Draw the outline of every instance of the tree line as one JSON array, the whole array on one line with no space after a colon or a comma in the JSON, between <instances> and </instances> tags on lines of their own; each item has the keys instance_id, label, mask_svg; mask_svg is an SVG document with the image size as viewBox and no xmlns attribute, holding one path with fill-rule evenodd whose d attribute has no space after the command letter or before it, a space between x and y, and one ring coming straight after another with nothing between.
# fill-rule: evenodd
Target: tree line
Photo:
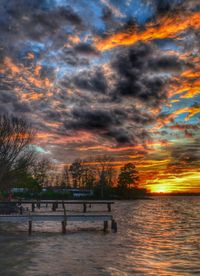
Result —
<instances>
[{"instance_id":1,"label":"tree line","mask_svg":"<svg viewBox=\"0 0 200 276\"><path fill-rule=\"evenodd\" d=\"M50 159L42 157L38 154L33 145L36 132L26 120L5 114L0 116L0 190L7 190L7 191L13 187L25 187L34 191L42 188L43 187L55 186L63 188L71 188L94 189L99 198L103 198L117 189L118 193L126 197L131 189L137 191L138 190L139 174L134 164L132 163L126 163L120 170L118 174L114 166L114 159L107 155L83 160L78 159L74 161L69 165L65 165L62 171L56 172L56 166Z\"/></svg>"}]
</instances>

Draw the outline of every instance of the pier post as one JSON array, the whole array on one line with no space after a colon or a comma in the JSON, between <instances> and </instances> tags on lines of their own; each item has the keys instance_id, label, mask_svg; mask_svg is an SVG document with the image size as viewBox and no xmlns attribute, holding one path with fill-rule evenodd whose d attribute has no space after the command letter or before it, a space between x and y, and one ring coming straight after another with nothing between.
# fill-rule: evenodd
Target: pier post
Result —
<instances>
[{"instance_id":1,"label":"pier post","mask_svg":"<svg viewBox=\"0 0 200 276\"><path fill-rule=\"evenodd\" d=\"M21 216L23 213L23 209L22 204L19 208Z\"/></svg>"},{"instance_id":2,"label":"pier post","mask_svg":"<svg viewBox=\"0 0 200 276\"><path fill-rule=\"evenodd\" d=\"M85 214L87 210L87 206L85 202L83 205L83 211Z\"/></svg>"},{"instance_id":3,"label":"pier post","mask_svg":"<svg viewBox=\"0 0 200 276\"><path fill-rule=\"evenodd\" d=\"M40 202L41 201L37 200L37 204L36 204L38 209L40 209Z\"/></svg>"},{"instance_id":4,"label":"pier post","mask_svg":"<svg viewBox=\"0 0 200 276\"><path fill-rule=\"evenodd\" d=\"M35 210L35 205L36 204L32 203L32 212L36 211Z\"/></svg>"},{"instance_id":5,"label":"pier post","mask_svg":"<svg viewBox=\"0 0 200 276\"><path fill-rule=\"evenodd\" d=\"M53 203L52 206L52 210L53 212L56 211L56 203Z\"/></svg>"},{"instance_id":6,"label":"pier post","mask_svg":"<svg viewBox=\"0 0 200 276\"><path fill-rule=\"evenodd\" d=\"M32 222L33 221L29 220L29 225L28 232L30 236L32 232Z\"/></svg>"},{"instance_id":7,"label":"pier post","mask_svg":"<svg viewBox=\"0 0 200 276\"><path fill-rule=\"evenodd\" d=\"M104 221L104 225L103 230L105 232L107 232L108 228L108 221Z\"/></svg>"},{"instance_id":8,"label":"pier post","mask_svg":"<svg viewBox=\"0 0 200 276\"><path fill-rule=\"evenodd\" d=\"M62 233L65 234L66 232L67 218L66 214L66 210L65 206L64 201L62 201L64 216L64 220L61 222L62 226Z\"/></svg>"},{"instance_id":9,"label":"pier post","mask_svg":"<svg viewBox=\"0 0 200 276\"><path fill-rule=\"evenodd\" d=\"M117 222L113 219L112 218L111 224L111 228L114 233L118 232L117 231Z\"/></svg>"},{"instance_id":10,"label":"pier post","mask_svg":"<svg viewBox=\"0 0 200 276\"><path fill-rule=\"evenodd\" d=\"M65 234L66 232L66 221L62 221L61 223L62 227L62 233Z\"/></svg>"}]
</instances>

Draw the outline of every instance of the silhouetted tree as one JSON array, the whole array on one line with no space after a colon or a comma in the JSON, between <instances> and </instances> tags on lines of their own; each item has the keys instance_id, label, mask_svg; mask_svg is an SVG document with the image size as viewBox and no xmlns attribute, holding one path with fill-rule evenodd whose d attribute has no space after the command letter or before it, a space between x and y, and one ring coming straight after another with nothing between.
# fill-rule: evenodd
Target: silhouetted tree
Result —
<instances>
[{"instance_id":1,"label":"silhouetted tree","mask_svg":"<svg viewBox=\"0 0 200 276\"><path fill-rule=\"evenodd\" d=\"M100 191L100 197L103 198L107 190L108 190L112 187L113 183L113 179L115 172L113 165L113 158L109 156L105 155L104 156L98 157L96 158L97 166L96 164L96 169L99 180L98 180Z\"/></svg>"},{"instance_id":2,"label":"silhouetted tree","mask_svg":"<svg viewBox=\"0 0 200 276\"><path fill-rule=\"evenodd\" d=\"M62 181L61 186L69 188L71 185L70 181L69 168L66 164L63 169L62 177Z\"/></svg>"},{"instance_id":3,"label":"silhouetted tree","mask_svg":"<svg viewBox=\"0 0 200 276\"><path fill-rule=\"evenodd\" d=\"M90 189L94 188L96 178L95 174L95 170L90 166L86 164L83 163L82 180L82 184L84 188L86 188Z\"/></svg>"},{"instance_id":4,"label":"silhouetted tree","mask_svg":"<svg viewBox=\"0 0 200 276\"><path fill-rule=\"evenodd\" d=\"M73 186L75 188L80 187L81 185L81 179L83 171L83 168L81 160L75 160L70 166L69 170L72 176Z\"/></svg>"},{"instance_id":5,"label":"silhouetted tree","mask_svg":"<svg viewBox=\"0 0 200 276\"><path fill-rule=\"evenodd\" d=\"M47 158L40 158L38 157L32 165L30 170L33 177L37 182L40 186L47 186L50 178L50 171L54 170L53 169L53 165L51 161Z\"/></svg>"},{"instance_id":6,"label":"silhouetted tree","mask_svg":"<svg viewBox=\"0 0 200 276\"><path fill-rule=\"evenodd\" d=\"M119 188L126 190L129 188L133 187L136 188L139 179L138 172L135 167L135 165L131 163L127 163L121 168L120 173L118 177L118 184Z\"/></svg>"},{"instance_id":7,"label":"silhouetted tree","mask_svg":"<svg viewBox=\"0 0 200 276\"><path fill-rule=\"evenodd\" d=\"M9 189L15 183L16 179L15 175L20 174L20 172L26 170L32 162L34 157L34 153L30 146L30 145L34 138L35 132L29 123L24 120L24 119L13 116L4 115L0 115L0 188L5 189Z\"/></svg>"}]
</instances>

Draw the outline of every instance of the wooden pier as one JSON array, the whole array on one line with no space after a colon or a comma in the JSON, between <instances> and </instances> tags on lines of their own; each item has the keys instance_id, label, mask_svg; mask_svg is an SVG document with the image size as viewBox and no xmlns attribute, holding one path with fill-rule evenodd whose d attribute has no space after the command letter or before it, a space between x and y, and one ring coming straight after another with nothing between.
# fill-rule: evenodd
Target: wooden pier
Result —
<instances>
[{"instance_id":1,"label":"wooden pier","mask_svg":"<svg viewBox=\"0 0 200 276\"><path fill-rule=\"evenodd\" d=\"M93 205L106 205L107 207L107 211L110 212L111 212L111 207L114 203L113 201L105 200L14 200L11 202L14 202L20 204L26 205L28 204L32 206L32 212L34 212L36 207L40 208L41 204L46 204L46 206L51 205L52 207L52 211L56 211L56 210L60 204L61 206L65 205L72 205L70 204L77 205L82 205L83 209L84 214L85 213L87 212L87 208L92 206Z\"/></svg>"},{"instance_id":2,"label":"wooden pier","mask_svg":"<svg viewBox=\"0 0 200 276\"><path fill-rule=\"evenodd\" d=\"M111 212L111 205L115 202L107 201L63 201L65 200L59 201L60 200L54 201L48 201L40 200L42 201L24 200L19 201L14 201L17 203L23 204L31 204L32 208L31 207L32 211L19 212L19 214L0 215L0 223L3 222L21 223L28 222L28 233L31 234L32 232L33 222L41 222L52 221L61 222L61 229L63 234L66 233L66 227L68 222L72 221L95 222L99 222L99 221L103 222L103 229L105 233L108 229L108 223L110 220L110 225L113 232L117 232L117 224L113 217L113 215L109 214L86 214L88 204L90 207L92 203L95 205L100 204L106 204L109 212ZM66 204L79 204L83 205L83 214L68 214L66 208ZM41 204L45 204L46 208L50 204L52 204L52 209L54 212L54 214L43 214L35 212L35 207L40 208ZM63 209L63 214L59 213L55 214L57 208L60 203Z\"/></svg>"}]
</instances>

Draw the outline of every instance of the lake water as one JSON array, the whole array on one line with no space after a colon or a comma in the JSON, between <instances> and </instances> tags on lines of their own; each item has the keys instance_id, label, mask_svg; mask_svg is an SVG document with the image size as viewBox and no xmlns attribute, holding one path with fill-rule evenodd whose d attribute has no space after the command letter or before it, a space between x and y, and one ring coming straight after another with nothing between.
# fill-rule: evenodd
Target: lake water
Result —
<instances>
[{"instance_id":1,"label":"lake water","mask_svg":"<svg viewBox=\"0 0 200 276\"><path fill-rule=\"evenodd\" d=\"M29 276L36 275L40 276L47 275L78 275L88 276L103 275L123 276L130 275L200 275L200 197L158 197L153 200L141 200L125 202L116 202L113 208L113 213L118 223L118 231L116 234L111 232L105 234L101 231L103 223L85 224L70 223L67 234L63 235L60 233L61 229L60 223L34 223L32 236L27 236L27 225L22 225L0 224L0 275L5 276L10 275L21 276L25 275Z\"/></svg>"}]
</instances>

